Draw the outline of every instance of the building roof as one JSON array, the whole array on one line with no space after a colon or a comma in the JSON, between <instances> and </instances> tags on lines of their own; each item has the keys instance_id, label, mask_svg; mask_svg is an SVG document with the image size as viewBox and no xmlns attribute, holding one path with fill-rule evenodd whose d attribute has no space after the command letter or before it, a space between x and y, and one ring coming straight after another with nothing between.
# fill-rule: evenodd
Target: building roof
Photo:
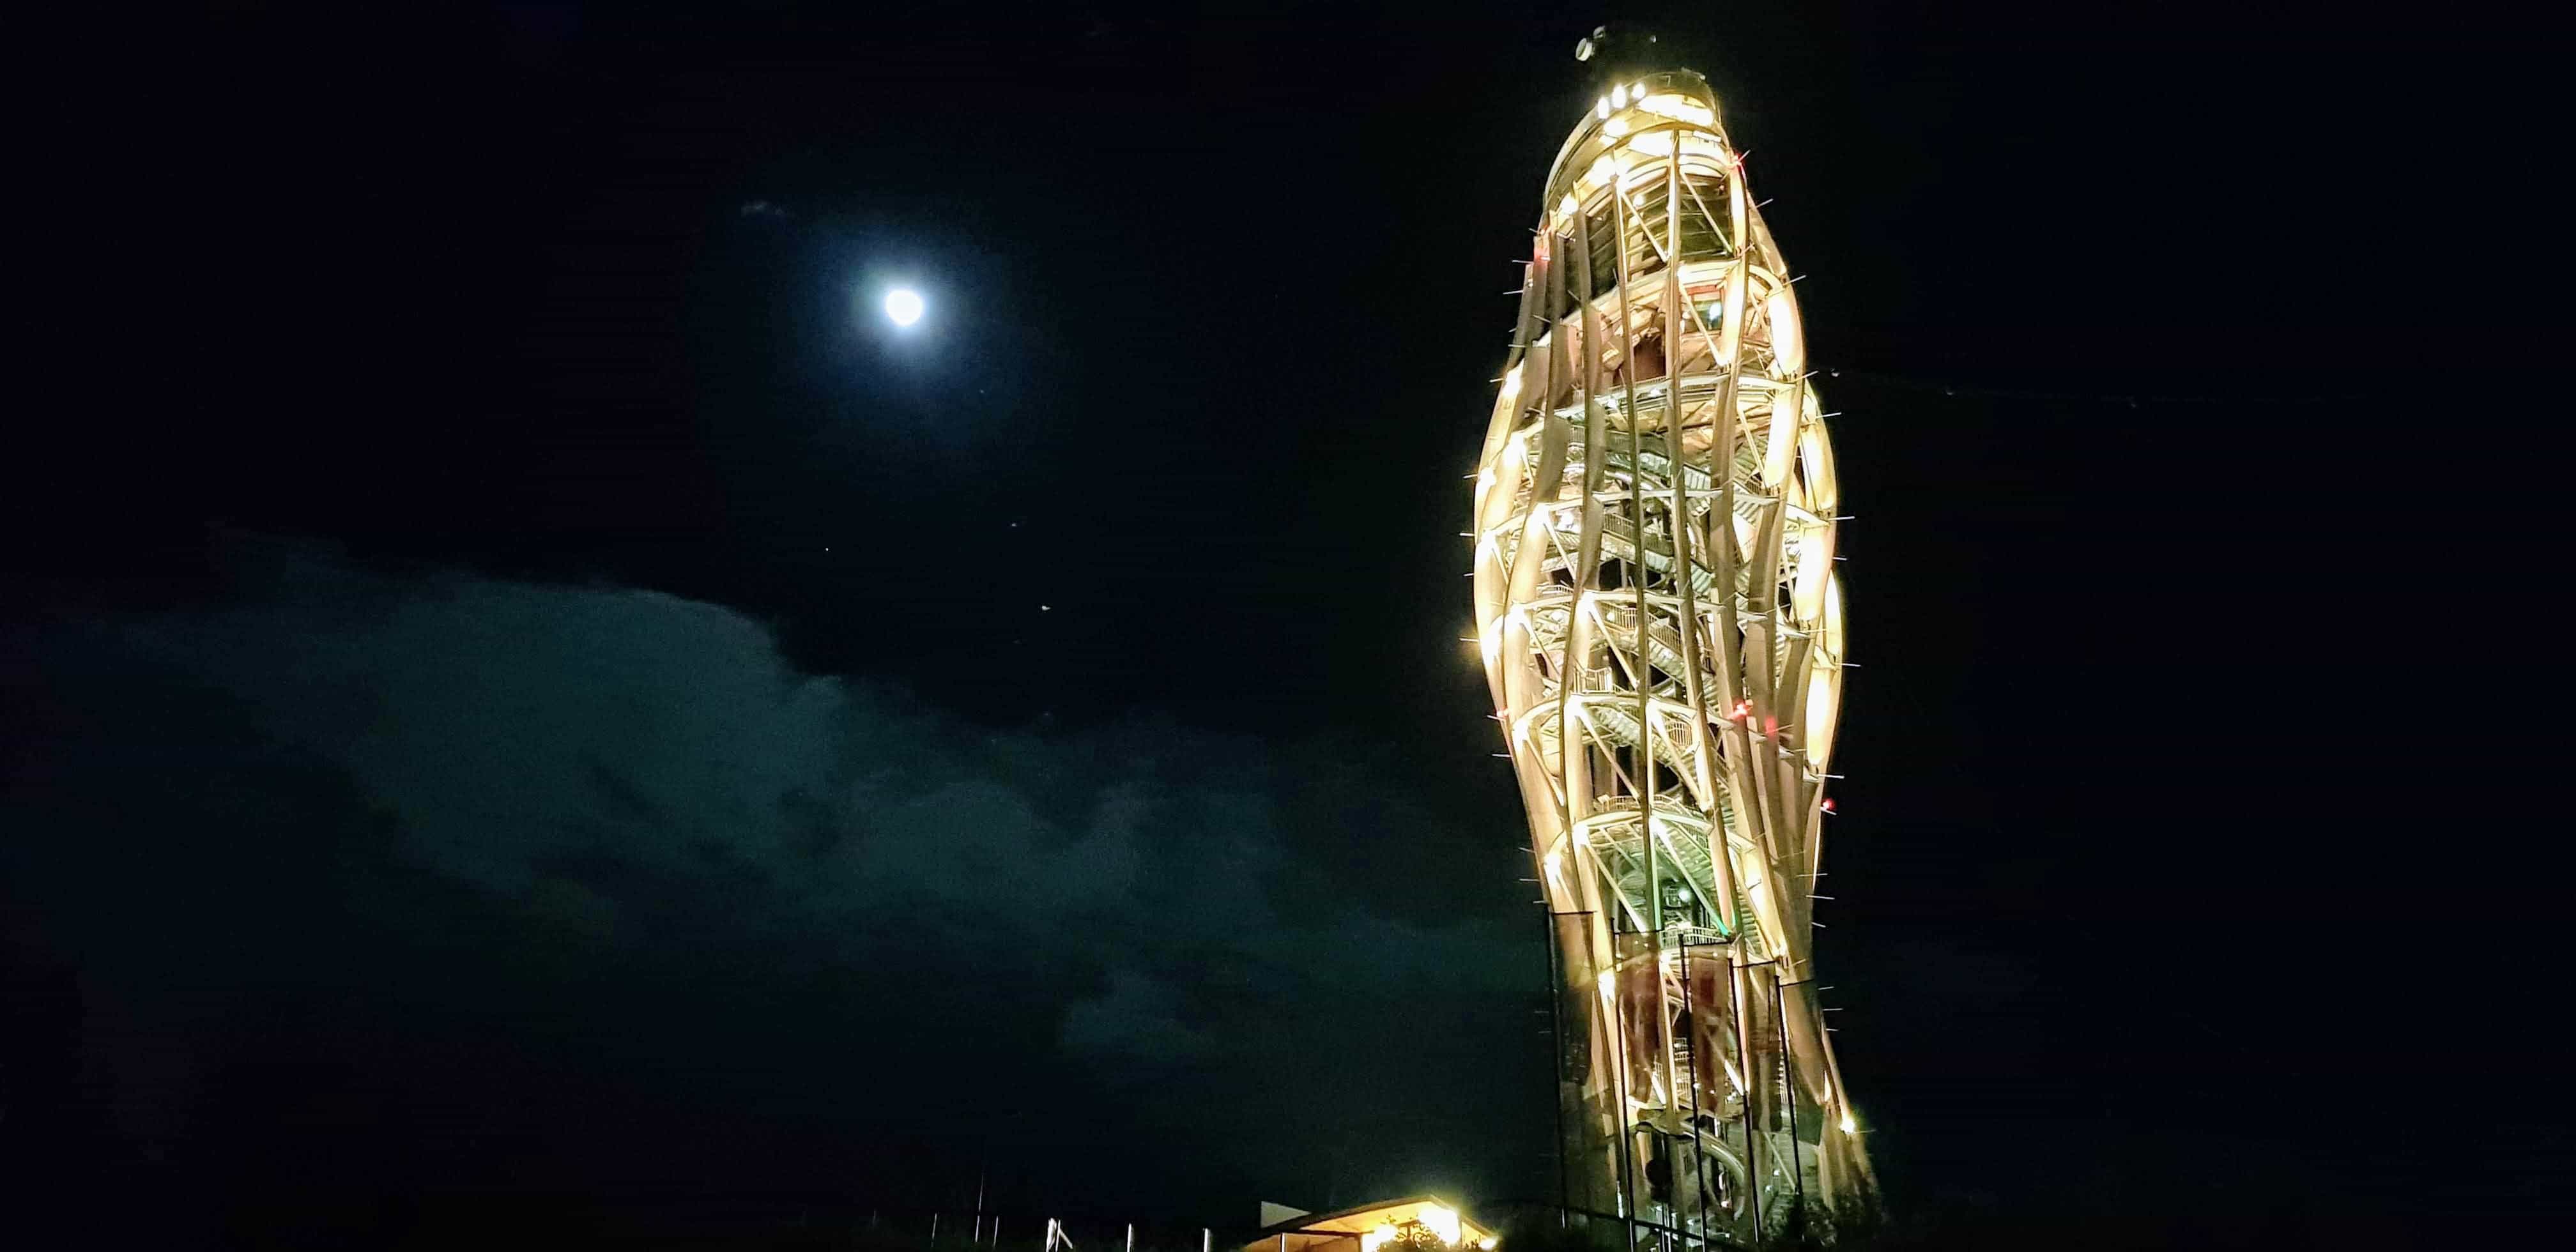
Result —
<instances>
[{"instance_id":1,"label":"building roof","mask_svg":"<svg viewBox=\"0 0 2576 1252\"><path fill-rule=\"evenodd\" d=\"M1356 1236L1372 1231L1382 1225L1401 1225L1422 1220L1425 1211L1436 1207L1458 1215L1462 1246L1473 1246L1495 1233L1468 1219L1457 1205L1429 1194L1398 1199L1378 1201L1330 1213L1300 1215L1265 1228L1255 1242L1276 1245L1277 1236L1289 1234L1291 1252L1298 1246L1319 1240L1293 1238L1299 1235L1333 1238Z\"/></svg>"}]
</instances>

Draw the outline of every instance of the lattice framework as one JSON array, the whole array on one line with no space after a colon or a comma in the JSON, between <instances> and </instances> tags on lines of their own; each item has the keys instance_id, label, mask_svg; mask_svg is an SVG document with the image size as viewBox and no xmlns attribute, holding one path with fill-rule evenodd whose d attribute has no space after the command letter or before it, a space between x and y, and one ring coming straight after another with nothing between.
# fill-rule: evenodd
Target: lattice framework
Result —
<instances>
[{"instance_id":1,"label":"lattice framework","mask_svg":"<svg viewBox=\"0 0 2576 1252\"><path fill-rule=\"evenodd\" d=\"M1473 494L1477 636L1502 732L1524 796L1559 969L1560 1094L1569 1200L1692 1240L1758 1238L1798 1203L1846 1204L1869 1191L1871 1177L1812 981L1812 918L1844 661L1842 595L1833 552L1838 495L1825 417L1809 379L1792 280L1755 205L1704 79L1676 71L1622 77L1567 140L1553 168Z\"/></svg>"}]
</instances>

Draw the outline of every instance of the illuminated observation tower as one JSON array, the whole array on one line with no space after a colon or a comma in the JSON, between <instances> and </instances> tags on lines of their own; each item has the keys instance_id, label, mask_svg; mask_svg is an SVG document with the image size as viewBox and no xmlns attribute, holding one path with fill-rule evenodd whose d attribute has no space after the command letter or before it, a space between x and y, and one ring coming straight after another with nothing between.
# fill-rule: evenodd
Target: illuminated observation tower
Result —
<instances>
[{"instance_id":1,"label":"illuminated observation tower","mask_svg":"<svg viewBox=\"0 0 2576 1252\"><path fill-rule=\"evenodd\" d=\"M1521 292L1517 330L1488 428L1474 491L1474 591L1479 645L1503 736L1520 785L1553 931L1563 1181L1571 1206L1624 1219L1631 1238L1752 1243L1796 1211L1866 1203L1873 1181L1816 995L1810 939L1844 656L1844 614L1834 558L1837 493L1831 445L1808 370L1788 269L1752 201L1706 80L1689 71L1611 74L1553 163Z\"/></svg>"}]
</instances>

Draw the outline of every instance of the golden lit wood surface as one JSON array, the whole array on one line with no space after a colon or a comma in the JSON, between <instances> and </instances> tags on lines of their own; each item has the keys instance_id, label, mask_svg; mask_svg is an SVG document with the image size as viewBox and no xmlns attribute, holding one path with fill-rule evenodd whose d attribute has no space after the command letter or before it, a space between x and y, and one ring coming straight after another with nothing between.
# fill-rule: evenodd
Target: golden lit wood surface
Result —
<instances>
[{"instance_id":1,"label":"golden lit wood surface","mask_svg":"<svg viewBox=\"0 0 2576 1252\"><path fill-rule=\"evenodd\" d=\"M1616 79L1565 142L1546 187L1511 350L1485 437L1473 501L1476 635L1503 738L1519 781L1557 942L1561 1100L1571 1201L1696 1236L1740 1237L1783 1220L1793 1205L1860 1202L1871 1188L1868 1166L1815 994L1811 936L1846 647L1834 541L1839 501L1826 418L1809 378L1792 278L1757 210L1704 80L1676 70Z\"/></svg>"}]
</instances>

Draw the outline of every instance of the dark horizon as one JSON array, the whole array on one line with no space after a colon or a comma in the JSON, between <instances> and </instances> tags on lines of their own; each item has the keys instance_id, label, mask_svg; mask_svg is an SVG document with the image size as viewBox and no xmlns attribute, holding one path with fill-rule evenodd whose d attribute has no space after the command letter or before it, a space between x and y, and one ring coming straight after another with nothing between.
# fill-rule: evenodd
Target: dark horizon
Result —
<instances>
[{"instance_id":1,"label":"dark horizon","mask_svg":"<svg viewBox=\"0 0 2576 1252\"><path fill-rule=\"evenodd\" d=\"M91 366L86 398L12 474L0 985L11 1176L137 1240L362 1247L516 1221L634 1231L669 1222L961 1211L982 1169L1010 1212L1240 1228L1261 1199L1320 1209L1424 1191L1497 1202L1551 1195L1542 950L1519 803L1467 651L1466 493L1548 161L1589 95L1570 50L1592 11L1513 5L1473 22L1375 12L875 16L801 4L637 13L565 2L394 15L248 5L122 36L145 75L93 145L96 232L125 275L59 310L149 359ZM2542 209L2425 100L2515 117L2549 33L2196 13L1930 15L1869 6L1689 8L1638 17L1714 84L1798 287L1843 474L1853 650L1822 949L1846 1074L1895 1204L2130 1242L2391 1245L2564 1203L2565 1126L2548 1107L2424 1090L2418 995L2495 1007L2549 999L2546 876L2451 882L2430 871L2461 812L2393 794L2391 704L2432 697L2389 669L2444 600L2451 535L2392 505L2477 400L2425 379L2475 374L2502 460L2557 410L2505 402L2554 361L2564 320L2509 252L2422 234L2388 154L2423 154L2442 204L2483 203L2497 235ZM2462 1087L2555 1071L2556 1048L2483 1033ZM899 277L930 297L922 334L891 335L864 301ZM2543 502L2440 506L2444 525L2533 530ZM2392 65L2485 65L2470 81L2392 81ZM2391 267L2445 249L2437 297Z\"/></svg>"}]
</instances>

